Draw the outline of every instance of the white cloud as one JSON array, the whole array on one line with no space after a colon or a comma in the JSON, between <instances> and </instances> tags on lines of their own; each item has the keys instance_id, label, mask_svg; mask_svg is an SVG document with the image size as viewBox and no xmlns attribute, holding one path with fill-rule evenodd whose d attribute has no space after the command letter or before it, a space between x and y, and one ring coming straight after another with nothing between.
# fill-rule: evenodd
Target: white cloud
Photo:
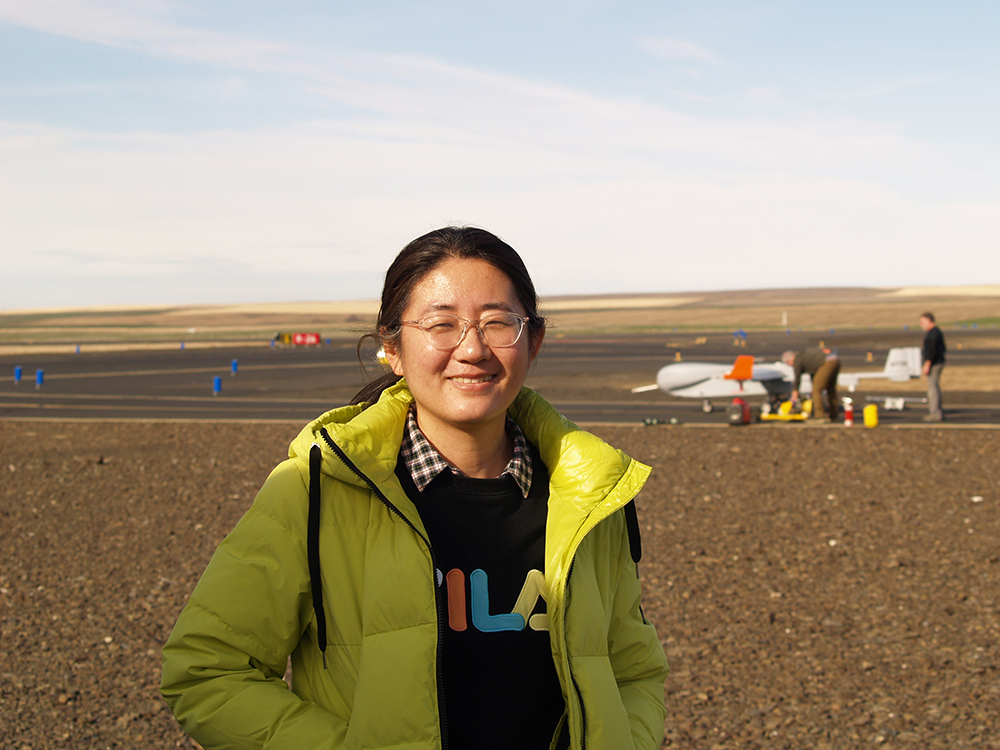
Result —
<instances>
[{"instance_id":1,"label":"white cloud","mask_svg":"<svg viewBox=\"0 0 1000 750\"><path fill-rule=\"evenodd\" d=\"M681 118L664 137L657 122L630 126L638 144L632 152L623 144L586 157L574 147L559 150L547 139L506 140L496 137L457 136L430 123L414 130L404 124L321 123L285 129L184 135L85 135L64 130L9 125L0 129L0 151L8 167L0 183L8 215L0 229L0 246L21 248L19 255L5 262L9 279L29 278L59 253L59 272L93 279L98 271L137 284L175 284L167 292L177 301L205 302L205 280L211 274L230 300L374 297L388 260L411 237L444 223L474 223L495 230L522 250L543 294L780 285L918 283L946 245L990 257L1000 238L1000 204L921 204L880 179L834 175L830 164L859 148L889 161L922 156L895 133L842 122L723 124ZM672 136L685 139L682 153L699 149L704 158L694 170L673 166ZM619 111L607 121L593 123L590 138L611 137L613 129L632 120ZM967 283L967 269L959 268L945 283ZM10 289L3 298L18 300L19 289ZM833 258L820 268L816 257ZM202 283L184 284L194 274Z\"/></svg>"},{"instance_id":2,"label":"white cloud","mask_svg":"<svg viewBox=\"0 0 1000 750\"><path fill-rule=\"evenodd\" d=\"M239 300L374 297L388 260L411 237L446 222L479 224L500 233L524 253L542 294L824 284L968 283L969 267L983 277L999 276L1000 202L995 185L995 154L968 156L913 138L908 125L804 112L749 118L730 108L711 118L675 111L648 97L607 96L541 79L485 70L426 56L311 49L184 26L181 5L150 1L0 0L0 21L163 57L218 64L225 91L252 90L257 72L273 73L282 86L299 87L331 103L315 121L199 132L86 132L81 128L0 121L0 247L5 249L0 306L47 305L38 295L94 294L102 274L132 292L168 285L166 302ZM681 39L643 39L645 50L672 60L715 66L726 64L716 52ZM935 260L944 252L979 253L979 263L943 267ZM951 183L989 188L970 201L942 187ZM747 85L745 96L763 103L776 96L766 87ZM833 258L819 277L818 256ZM74 285L73 279L95 279L93 286Z\"/></svg>"},{"instance_id":3,"label":"white cloud","mask_svg":"<svg viewBox=\"0 0 1000 750\"><path fill-rule=\"evenodd\" d=\"M943 73L931 73L927 74L896 78L871 85L866 88L853 91L818 93L813 97L816 101L829 100L840 100L847 101L852 100L877 98L907 90L919 89L945 81L948 76Z\"/></svg>"},{"instance_id":4,"label":"white cloud","mask_svg":"<svg viewBox=\"0 0 1000 750\"><path fill-rule=\"evenodd\" d=\"M184 5L166 0L33 0L27 3L16 0L0 0L0 21L53 35L115 47L135 50L167 58L218 64L246 68L251 70L280 69L289 65L290 50L282 44L264 40L249 39L183 24L173 19L184 11Z\"/></svg>"},{"instance_id":5,"label":"white cloud","mask_svg":"<svg viewBox=\"0 0 1000 750\"><path fill-rule=\"evenodd\" d=\"M655 56L670 60L701 63L707 63L711 65L720 65L725 62L713 51L699 44L685 40L666 37L645 37L638 40L638 44L641 49Z\"/></svg>"}]
</instances>

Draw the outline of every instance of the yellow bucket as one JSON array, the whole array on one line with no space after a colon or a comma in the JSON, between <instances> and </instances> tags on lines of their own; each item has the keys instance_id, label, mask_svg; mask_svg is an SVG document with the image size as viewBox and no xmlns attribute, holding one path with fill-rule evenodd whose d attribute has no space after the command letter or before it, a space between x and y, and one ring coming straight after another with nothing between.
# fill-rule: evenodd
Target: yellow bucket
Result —
<instances>
[{"instance_id":1,"label":"yellow bucket","mask_svg":"<svg viewBox=\"0 0 1000 750\"><path fill-rule=\"evenodd\" d=\"M878 409L877 404L866 405L863 411L864 421L865 426L869 428L877 427L878 423Z\"/></svg>"}]
</instances>

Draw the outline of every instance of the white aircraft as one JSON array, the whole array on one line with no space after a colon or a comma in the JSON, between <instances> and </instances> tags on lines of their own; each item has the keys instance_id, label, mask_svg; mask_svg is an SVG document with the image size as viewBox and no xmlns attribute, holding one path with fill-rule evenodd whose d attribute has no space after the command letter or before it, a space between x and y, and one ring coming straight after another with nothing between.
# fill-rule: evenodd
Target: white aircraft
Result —
<instances>
[{"instance_id":1,"label":"white aircraft","mask_svg":"<svg viewBox=\"0 0 1000 750\"><path fill-rule=\"evenodd\" d=\"M912 378L922 376L922 370L921 347L900 347L889 349L883 371L877 372L841 373L838 376L838 386L847 387L851 393L855 390L861 379L874 378L884 378L894 382L905 382Z\"/></svg>"},{"instance_id":2,"label":"white aircraft","mask_svg":"<svg viewBox=\"0 0 1000 750\"><path fill-rule=\"evenodd\" d=\"M634 394L659 389L673 396L703 399L702 409L706 414L712 411L711 399L719 399L752 396L765 396L772 407L791 394L794 375L793 367L780 361L755 365L753 355L739 355L733 365L699 362L681 362L668 365L658 370L656 384L631 389ZM884 368L881 372L839 373L838 386L854 391L862 378L885 378L899 383L921 375L920 347L903 347L889 349ZM811 376L803 374L799 389L802 394L812 393Z\"/></svg>"}]
</instances>

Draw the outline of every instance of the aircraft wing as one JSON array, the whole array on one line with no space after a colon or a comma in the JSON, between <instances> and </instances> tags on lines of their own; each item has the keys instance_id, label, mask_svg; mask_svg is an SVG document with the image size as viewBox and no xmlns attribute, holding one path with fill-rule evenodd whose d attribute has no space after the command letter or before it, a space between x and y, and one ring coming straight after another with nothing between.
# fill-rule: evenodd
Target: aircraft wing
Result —
<instances>
[{"instance_id":1,"label":"aircraft wing","mask_svg":"<svg viewBox=\"0 0 1000 750\"><path fill-rule=\"evenodd\" d=\"M752 379L758 381L766 381L783 380L788 378L791 374L773 364L766 365L754 365L752 372Z\"/></svg>"},{"instance_id":2,"label":"aircraft wing","mask_svg":"<svg viewBox=\"0 0 1000 750\"><path fill-rule=\"evenodd\" d=\"M759 382L769 396L782 396L791 392L794 373L791 367L780 362L757 365L753 368L754 380ZM807 384L803 381L802 388L806 393Z\"/></svg>"}]
</instances>

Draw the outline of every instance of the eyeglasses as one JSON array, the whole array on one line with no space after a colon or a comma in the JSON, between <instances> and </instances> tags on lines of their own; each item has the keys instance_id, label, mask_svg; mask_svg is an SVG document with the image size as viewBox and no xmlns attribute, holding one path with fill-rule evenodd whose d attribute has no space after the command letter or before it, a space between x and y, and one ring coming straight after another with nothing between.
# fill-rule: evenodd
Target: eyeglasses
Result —
<instances>
[{"instance_id":1,"label":"eyeglasses","mask_svg":"<svg viewBox=\"0 0 1000 750\"><path fill-rule=\"evenodd\" d=\"M470 327L474 327L479 333L486 345L492 348L506 348L514 346L520 338L527 317L508 312L491 315L481 318L478 322L448 314L434 314L415 321L402 321L400 325L407 325L419 328L430 346L437 350L446 351L456 348L463 340Z\"/></svg>"}]
</instances>

